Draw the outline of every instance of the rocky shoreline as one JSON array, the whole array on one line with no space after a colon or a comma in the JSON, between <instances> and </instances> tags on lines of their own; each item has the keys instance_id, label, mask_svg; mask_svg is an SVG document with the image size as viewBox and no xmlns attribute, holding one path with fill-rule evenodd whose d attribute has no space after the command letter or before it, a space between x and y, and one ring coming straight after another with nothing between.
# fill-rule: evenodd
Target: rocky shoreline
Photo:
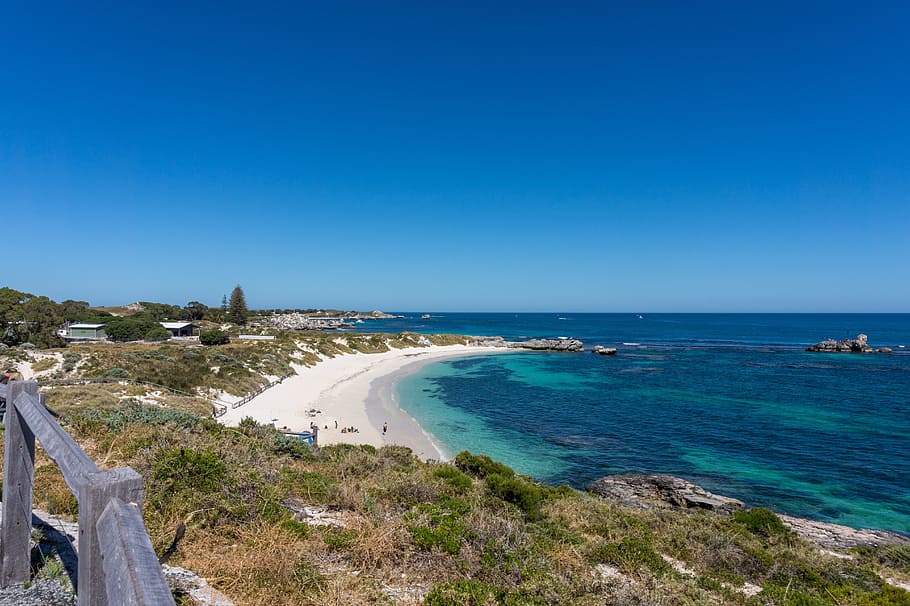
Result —
<instances>
[{"instance_id":1,"label":"rocky shoreline","mask_svg":"<svg viewBox=\"0 0 910 606\"><path fill-rule=\"evenodd\" d=\"M706 510L726 516L747 507L741 500L711 493L698 485L675 476L650 474L623 474L603 477L590 483L586 488L590 492L625 507L640 509L663 509ZM894 532L868 529L860 529L781 514L777 514L781 521L798 535L821 548L845 550L855 547L895 544L910 544L910 537Z\"/></svg>"}]
</instances>

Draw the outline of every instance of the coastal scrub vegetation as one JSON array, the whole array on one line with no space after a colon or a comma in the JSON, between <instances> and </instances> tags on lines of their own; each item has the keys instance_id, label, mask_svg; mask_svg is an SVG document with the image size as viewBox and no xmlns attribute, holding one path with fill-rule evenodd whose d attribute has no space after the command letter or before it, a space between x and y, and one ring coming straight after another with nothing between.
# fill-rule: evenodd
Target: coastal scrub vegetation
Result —
<instances>
[{"instance_id":1,"label":"coastal scrub vegetation","mask_svg":"<svg viewBox=\"0 0 910 606\"><path fill-rule=\"evenodd\" d=\"M71 344L68 348L37 351L9 348L0 352L0 365L14 366L27 361L40 381L72 382L80 380L120 380L180 392L184 395L216 398L223 394L242 397L278 379L295 373L294 366L312 366L325 358L353 352L376 353L398 348L467 343L467 337L448 335L328 333L314 331L275 331L273 341L233 340L228 332L217 329L202 330L200 342L127 342ZM151 321L120 317L114 326L128 326L130 330L163 329Z\"/></svg>"},{"instance_id":2,"label":"coastal scrub vegetation","mask_svg":"<svg viewBox=\"0 0 910 606\"><path fill-rule=\"evenodd\" d=\"M89 395L80 406L66 409L64 425L94 459L109 467L132 465L145 479L144 517L158 554L169 546L180 523L187 531L170 563L194 570L240 605L424 603L428 605L621 604L778 604L839 605L910 604L910 593L888 585L882 578L910 579L907 546L866 548L836 557L798 538L769 510L753 509L728 517L706 512L630 509L570 488L542 485L483 455L463 452L451 463L418 461L407 448L340 445L315 448L247 418L234 429L188 411L106 399L99 393L97 406ZM36 471L35 506L63 515L75 515L77 506L54 465L40 451ZM313 525L307 507L323 511L322 525Z\"/></svg>"}]
</instances>

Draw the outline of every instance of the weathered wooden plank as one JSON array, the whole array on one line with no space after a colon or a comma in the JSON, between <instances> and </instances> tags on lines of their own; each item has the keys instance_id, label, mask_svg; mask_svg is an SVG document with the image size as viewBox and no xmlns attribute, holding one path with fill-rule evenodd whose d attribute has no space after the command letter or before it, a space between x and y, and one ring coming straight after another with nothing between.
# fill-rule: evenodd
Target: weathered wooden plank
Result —
<instances>
[{"instance_id":1,"label":"weathered wooden plank","mask_svg":"<svg viewBox=\"0 0 910 606\"><path fill-rule=\"evenodd\" d=\"M142 606L175 605L174 601L164 577L142 519L141 511L137 505L125 503L117 498L112 498L97 521L97 528L101 551L108 602L130 606Z\"/></svg>"},{"instance_id":2,"label":"weathered wooden plank","mask_svg":"<svg viewBox=\"0 0 910 606\"><path fill-rule=\"evenodd\" d=\"M38 399L22 397L16 400L16 408L25 420L39 442L50 458L60 467L65 481L72 492L79 498L80 477L88 473L98 472L98 467L72 438L53 418L44 406L39 403Z\"/></svg>"},{"instance_id":3,"label":"weathered wooden plank","mask_svg":"<svg viewBox=\"0 0 910 606\"><path fill-rule=\"evenodd\" d=\"M24 583L29 580L30 566L30 543L34 473L35 437L15 403L31 400L31 395L37 396L37 382L13 381L7 385L7 410L4 443L2 521L0 521L0 586L5 587Z\"/></svg>"},{"instance_id":4,"label":"weathered wooden plank","mask_svg":"<svg viewBox=\"0 0 910 606\"><path fill-rule=\"evenodd\" d=\"M83 474L77 495L79 503L79 549L78 584L77 597L79 606L103 606L107 604L105 579L97 527L98 520L111 498L116 497L127 503L135 503L141 508L143 493L141 476L130 468L120 468L113 470Z\"/></svg>"}]
</instances>

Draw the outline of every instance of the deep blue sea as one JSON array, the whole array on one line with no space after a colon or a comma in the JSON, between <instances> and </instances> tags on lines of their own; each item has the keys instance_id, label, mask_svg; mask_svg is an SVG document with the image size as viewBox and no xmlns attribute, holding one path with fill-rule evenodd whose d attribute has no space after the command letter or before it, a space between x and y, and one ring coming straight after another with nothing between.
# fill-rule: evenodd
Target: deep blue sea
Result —
<instances>
[{"instance_id":1,"label":"deep blue sea","mask_svg":"<svg viewBox=\"0 0 910 606\"><path fill-rule=\"evenodd\" d=\"M619 348L618 356L526 352L462 358L431 364L398 382L399 403L450 453L466 450L485 453L539 480L579 487L603 475L627 472L667 473L685 477L713 491L790 514L854 526L910 532L910 314L487 314L437 313L427 320L412 312L405 319L364 322L357 330L498 335L511 339L564 336L583 340L587 348L600 344ZM867 334L871 345L893 347L895 354L822 354L805 352L805 346L822 339L851 337L861 332Z\"/></svg>"}]
</instances>

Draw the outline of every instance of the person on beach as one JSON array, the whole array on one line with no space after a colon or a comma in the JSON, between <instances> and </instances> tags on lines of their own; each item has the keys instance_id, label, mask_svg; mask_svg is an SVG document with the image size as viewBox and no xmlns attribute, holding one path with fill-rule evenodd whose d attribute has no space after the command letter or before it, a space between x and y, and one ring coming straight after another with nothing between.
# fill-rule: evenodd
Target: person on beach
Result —
<instances>
[{"instance_id":1,"label":"person on beach","mask_svg":"<svg viewBox=\"0 0 910 606\"><path fill-rule=\"evenodd\" d=\"M386 435L388 427L388 426L387 422L384 422L382 431L383 435Z\"/></svg>"}]
</instances>

